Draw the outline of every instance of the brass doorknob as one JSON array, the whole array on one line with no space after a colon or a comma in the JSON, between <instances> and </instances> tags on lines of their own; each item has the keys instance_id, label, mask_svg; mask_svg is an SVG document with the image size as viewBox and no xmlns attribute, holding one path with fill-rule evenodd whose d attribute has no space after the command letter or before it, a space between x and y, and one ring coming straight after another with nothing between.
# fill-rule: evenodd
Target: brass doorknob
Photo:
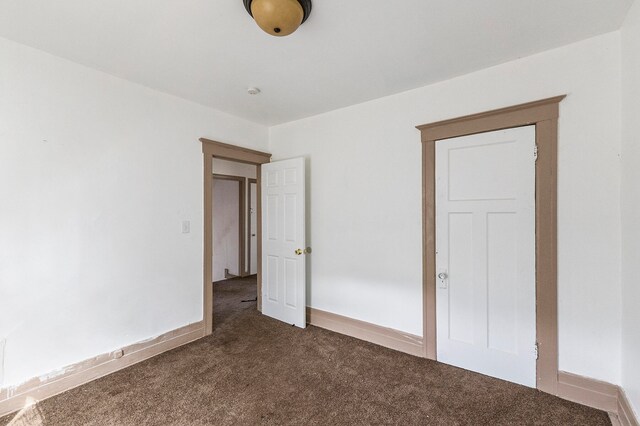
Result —
<instances>
[{"instance_id":1,"label":"brass doorknob","mask_svg":"<svg viewBox=\"0 0 640 426\"><path fill-rule=\"evenodd\" d=\"M312 251L310 247L307 247L307 248L303 250L301 249L296 249L295 252L296 255L310 254Z\"/></svg>"}]
</instances>

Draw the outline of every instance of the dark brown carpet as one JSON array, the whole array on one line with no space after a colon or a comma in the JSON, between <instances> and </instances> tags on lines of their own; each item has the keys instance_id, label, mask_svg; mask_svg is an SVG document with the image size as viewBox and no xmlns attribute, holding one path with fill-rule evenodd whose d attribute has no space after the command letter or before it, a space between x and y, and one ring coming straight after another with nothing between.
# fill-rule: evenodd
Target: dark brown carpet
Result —
<instances>
[{"instance_id":1,"label":"dark brown carpet","mask_svg":"<svg viewBox=\"0 0 640 426\"><path fill-rule=\"evenodd\" d=\"M216 327L213 335L44 401L25 413L13 424L74 425L338 425L391 424L404 425L610 425L607 413L585 407L520 386L423 359L410 356L315 327L301 330L260 315L254 302L240 302L255 297L255 280L236 279L215 284L215 311ZM15 416L0 418L0 425L7 425Z\"/></svg>"}]
</instances>

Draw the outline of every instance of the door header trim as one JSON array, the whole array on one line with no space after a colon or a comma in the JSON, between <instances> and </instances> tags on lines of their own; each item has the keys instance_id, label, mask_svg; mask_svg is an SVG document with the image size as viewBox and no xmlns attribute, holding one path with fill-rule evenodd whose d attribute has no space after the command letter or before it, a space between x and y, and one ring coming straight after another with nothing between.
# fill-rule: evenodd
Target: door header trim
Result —
<instances>
[{"instance_id":1,"label":"door header trim","mask_svg":"<svg viewBox=\"0 0 640 426\"><path fill-rule=\"evenodd\" d=\"M202 142L202 152L207 155L210 155L214 157L239 162L258 165L268 163L271 161L272 154L247 148L232 145L204 138L199 138L200 142Z\"/></svg>"},{"instance_id":2,"label":"door header trim","mask_svg":"<svg viewBox=\"0 0 640 426\"><path fill-rule=\"evenodd\" d=\"M556 119L559 117L559 104L567 95L563 95L485 112L473 114L457 118L444 120L415 127L421 131L422 142L432 141L497 130L534 124L541 121Z\"/></svg>"}]
</instances>

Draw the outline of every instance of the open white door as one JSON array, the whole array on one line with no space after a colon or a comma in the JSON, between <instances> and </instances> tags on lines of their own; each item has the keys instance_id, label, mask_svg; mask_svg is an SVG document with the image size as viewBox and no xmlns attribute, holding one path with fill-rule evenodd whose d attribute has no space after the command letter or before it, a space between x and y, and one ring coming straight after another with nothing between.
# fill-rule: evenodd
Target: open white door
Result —
<instances>
[{"instance_id":1,"label":"open white door","mask_svg":"<svg viewBox=\"0 0 640 426\"><path fill-rule=\"evenodd\" d=\"M536 387L535 252L535 126L517 128L443 140L436 142L436 263L437 359L442 362L531 387Z\"/></svg>"},{"instance_id":2,"label":"open white door","mask_svg":"<svg viewBox=\"0 0 640 426\"><path fill-rule=\"evenodd\" d=\"M269 163L261 165L262 207L263 211L262 220L262 269L262 314L302 328L306 328L306 291L305 254L307 254L305 236L305 165L304 158L293 159Z\"/></svg>"}]
</instances>

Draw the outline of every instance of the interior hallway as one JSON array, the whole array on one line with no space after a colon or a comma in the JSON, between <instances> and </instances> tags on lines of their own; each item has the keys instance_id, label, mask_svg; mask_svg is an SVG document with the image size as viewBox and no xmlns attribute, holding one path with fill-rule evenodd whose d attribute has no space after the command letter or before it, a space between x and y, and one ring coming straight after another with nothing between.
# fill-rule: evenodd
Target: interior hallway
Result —
<instances>
[{"instance_id":1,"label":"interior hallway","mask_svg":"<svg viewBox=\"0 0 640 426\"><path fill-rule=\"evenodd\" d=\"M608 414L524 387L398 352L312 326L302 330L261 315L256 309L256 302L241 302L256 297L255 278L222 281L214 285L215 330L213 335L143 362L44 401L15 420L14 425L223 425L238 424L303 425L350 424L457 425L610 425ZM8 425L16 414L0 419L0 426Z\"/></svg>"}]
</instances>

